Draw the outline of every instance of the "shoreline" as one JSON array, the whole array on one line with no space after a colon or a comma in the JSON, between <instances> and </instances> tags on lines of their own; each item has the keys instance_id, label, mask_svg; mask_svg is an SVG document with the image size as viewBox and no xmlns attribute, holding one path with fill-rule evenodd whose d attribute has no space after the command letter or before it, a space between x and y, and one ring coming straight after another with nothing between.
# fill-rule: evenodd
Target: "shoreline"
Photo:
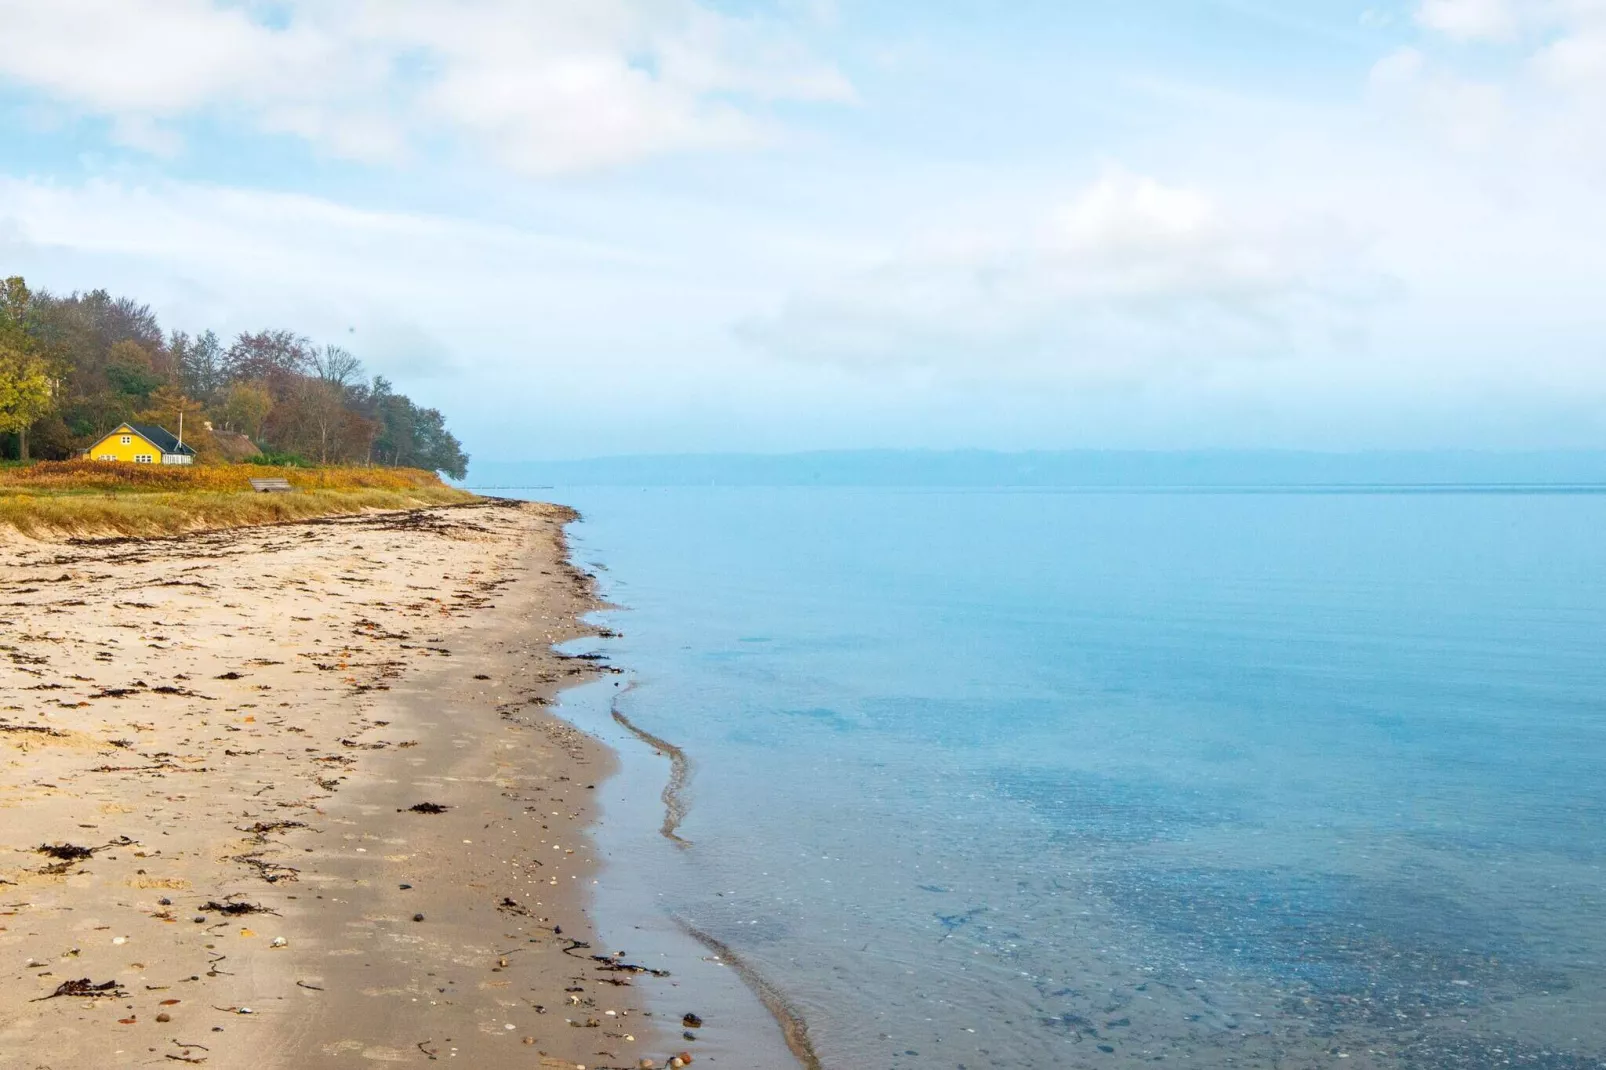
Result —
<instances>
[{"instance_id":1,"label":"shoreline","mask_svg":"<svg viewBox=\"0 0 1606 1070\"><path fill-rule=\"evenodd\" d=\"M28 1065L316 1066L462 1058L476 1066L660 1066L689 1043L644 1011L629 950L598 946L588 915L601 866L592 840L596 791L616 761L606 746L550 711L559 691L609 671L554 647L597 632L580 618L599 607L592 580L569 563L563 527L574 515L564 507L495 501L150 540L0 544L8 574L0 586L0 811L0 1064L21 1053ZM47 843L90 853L54 862L36 852ZM90 996L70 991L77 980L113 985Z\"/></svg>"}]
</instances>

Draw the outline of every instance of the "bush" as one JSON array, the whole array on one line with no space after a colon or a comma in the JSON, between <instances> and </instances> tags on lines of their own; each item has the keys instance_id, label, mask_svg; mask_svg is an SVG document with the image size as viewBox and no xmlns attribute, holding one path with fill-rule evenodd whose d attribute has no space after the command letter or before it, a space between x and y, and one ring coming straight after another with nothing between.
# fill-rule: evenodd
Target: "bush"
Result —
<instances>
[{"instance_id":1,"label":"bush","mask_svg":"<svg viewBox=\"0 0 1606 1070\"><path fill-rule=\"evenodd\" d=\"M283 467L314 468L313 462L300 454L292 451L276 451L269 450L261 452L260 457L252 459L254 464Z\"/></svg>"}]
</instances>

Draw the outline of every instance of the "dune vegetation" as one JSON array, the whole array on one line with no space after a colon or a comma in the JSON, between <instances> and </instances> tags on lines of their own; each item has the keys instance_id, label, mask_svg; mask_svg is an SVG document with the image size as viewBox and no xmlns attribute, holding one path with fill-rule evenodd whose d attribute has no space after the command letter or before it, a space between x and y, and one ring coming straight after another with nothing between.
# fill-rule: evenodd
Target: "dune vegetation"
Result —
<instances>
[{"instance_id":1,"label":"dune vegetation","mask_svg":"<svg viewBox=\"0 0 1606 1070\"><path fill-rule=\"evenodd\" d=\"M381 510L399 510L477 500L476 495L445 485L435 473L405 468L351 467L290 468L241 464L176 466L75 460L0 467L0 525L34 538L131 536L150 537ZM295 488L289 493L258 493L249 484L252 478L284 478Z\"/></svg>"}]
</instances>

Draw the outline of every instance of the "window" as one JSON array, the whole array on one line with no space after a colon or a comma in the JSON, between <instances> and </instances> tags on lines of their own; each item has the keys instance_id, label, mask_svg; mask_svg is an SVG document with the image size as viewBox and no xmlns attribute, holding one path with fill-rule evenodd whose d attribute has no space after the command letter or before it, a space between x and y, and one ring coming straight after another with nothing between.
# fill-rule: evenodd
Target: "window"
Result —
<instances>
[{"instance_id":1,"label":"window","mask_svg":"<svg viewBox=\"0 0 1606 1070\"><path fill-rule=\"evenodd\" d=\"M132 436L128 435L122 435L121 438L121 445L130 445L132 441Z\"/></svg>"},{"instance_id":2,"label":"window","mask_svg":"<svg viewBox=\"0 0 1606 1070\"><path fill-rule=\"evenodd\" d=\"M134 457L136 463L153 463L153 457L148 454L139 454Z\"/></svg>"},{"instance_id":3,"label":"window","mask_svg":"<svg viewBox=\"0 0 1606 1070\"><path fill-rule=\"evenodd\" d=\"M117 459L114 455L106 454L98 457L97 459L101 461L114 461Z\"/></svg>"}]
</instances>

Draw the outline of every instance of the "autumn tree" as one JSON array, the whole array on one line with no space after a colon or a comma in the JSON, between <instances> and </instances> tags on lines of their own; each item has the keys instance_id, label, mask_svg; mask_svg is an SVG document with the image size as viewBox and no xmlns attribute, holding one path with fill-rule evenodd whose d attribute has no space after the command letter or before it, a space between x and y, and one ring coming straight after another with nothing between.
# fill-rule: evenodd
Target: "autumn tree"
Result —
<instances>
[{"instance_id":1,"label":"autumn tree","mask_svg":"<svg viewBox=\"0 0 1606 1070\"><path fill-rule=\"evenodd\" d=\"M208 402L215 401L226 384L224 369L225 349L215 332L208 330L192 338L186 332L174 331L169 336L168 347L176 368L180 387L186 395Z\"/></svg>"},{"instance_id":2,"label":"autumn tree","mask_svg":"<svg viewBox=\"0 0 1606 1070\"><path fill-rule=\"evenodd\" d=\"M39 353L39 348L27 329L33 298L21 277L10 277L0 287L0 431L18 435L20 459L28 460L28 431L36 421L50 411L54 403L54 382L46 362Z\"/></svg>"},{"instance_id":3,"label":"autumn tree","mask_svg":"<svg viewBox=\"0 0 1606 1070\"><path fill-rule=\"evenodd\" d=\"M230 382L248 381L262 384L277 399L285 396L307 372L311 364L312 348L310 341L288 330L266 330L256 333L241 333L223 356L224 377Z\"/></svg>"},{"instance_id":4,"label":"autumn tree","mask_svg":"<svg viewBox=\"0 0 1606 1070\"><path fill-rule=\"evenodd\" d=\"M336 345L327 345L313 352L310 362L313 373L324 382L337 387L342 391L358 383L363 375L362 363L355 355Z\"/></svg>"},{"instance_id":5,"label":"autumn tree","mask_svg":"<svg viewBox=\"0 0 1606 1070\"><path fill-rule=\"evenodd\" d=\"M274 406L273 398L266 388L258 384L246 382L238 382L229 387L220 406L216 410L219 421L225 429L241 433L252 439L258 438L261 434L264 423Z\"/></svg>"},{"instance_id":6,"label":"autumn tree","mask_svg":"<svg viewBox=\"0 0 1606 1070\"><path fill-rule=\"evenodd\" d=\"M148 305L100 290L62 296L30 292L15 278L0 293L0 430L18 434L24 454L32 441L48 456L67 457L130 418L176 430L182 414L185 441L204 455L211 453L206 421L244 434L265 448L300 452L319 461L413 465L462 476L468 460L438 410L417 405L380 376L365 382L361 360L340 346L317 346L293 330L275 329L240 333L227 345L214 333L165 332Z\"/></svg>"}]
</instances>

